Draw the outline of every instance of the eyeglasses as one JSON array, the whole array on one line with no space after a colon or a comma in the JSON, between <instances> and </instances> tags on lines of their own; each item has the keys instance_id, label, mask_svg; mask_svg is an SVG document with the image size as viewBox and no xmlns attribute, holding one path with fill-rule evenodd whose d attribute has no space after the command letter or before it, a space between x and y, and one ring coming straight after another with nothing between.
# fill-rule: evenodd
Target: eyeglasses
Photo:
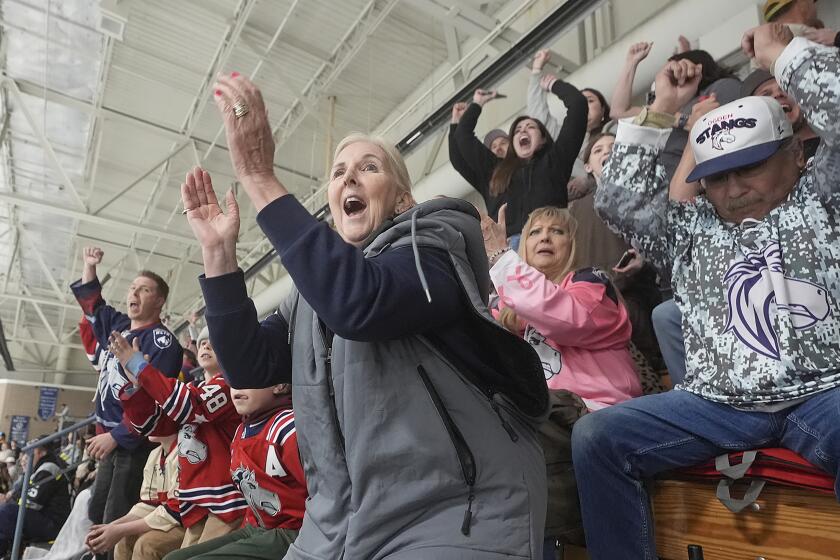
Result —
<instances>
[{"instance_id":1,"label":"eyeglasses","mask_svg":"<svg viewBox=\"0 0 840 560\"><path fill-rule=\"evenodd\" d=\"M730 174L742 179L750 179L759 176L765 170L768 159L757 163L720 173L711 175L700 180L701 184L704 188L720 186L728 182Z\"/></svg>"}]
</instances>

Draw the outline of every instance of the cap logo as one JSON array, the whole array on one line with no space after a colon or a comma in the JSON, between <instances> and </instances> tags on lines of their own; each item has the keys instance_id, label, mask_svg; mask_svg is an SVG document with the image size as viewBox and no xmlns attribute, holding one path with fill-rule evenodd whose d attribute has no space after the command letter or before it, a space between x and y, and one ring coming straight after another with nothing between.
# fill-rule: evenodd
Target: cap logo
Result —
<instances>
[{"instance_id":1,"label":"cap logo","mask_svg":"<svg viewBox=\"0 0 840 560\"><path fill-rule=\"evenodd\" d=\"M722 152L725 148L723 144L734 143L736 139L733 132L738 129L745 128L755 128L757 124L757 118L735 118L731 113L720 117L710 126L705 129L697 136L695 141L698 145L703 144L706 140L711 139L713 148Z\"/></svg>"},{"instance_id":2,"label":"cap logo","mask_svg":"<svg viewBox=\"0 0 840 560\"><path fill-rule=\"evenodd\" d=\"M735 136L728 130L722 130L712 135L712 147L717 150L724 151L723 143L734 143L736 140Z\"/></svg>"}]
</instances>

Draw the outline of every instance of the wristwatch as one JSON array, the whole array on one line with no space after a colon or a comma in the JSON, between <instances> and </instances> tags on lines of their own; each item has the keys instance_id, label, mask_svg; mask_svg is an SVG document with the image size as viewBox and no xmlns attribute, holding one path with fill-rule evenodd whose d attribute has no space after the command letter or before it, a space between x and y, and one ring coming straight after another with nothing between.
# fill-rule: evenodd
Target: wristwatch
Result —
<instances>
[{"instance_id":1,"label":"wristwatch","mask_svg":"<svg viewBox=\"0 0 840 560\"><path fill-rule=\"evenodd\" d=\"M675 118L674 114L652 111L649 106L645 106L632 122L637 125L663 129L672 128L674 124Z\"/></svg>"},{"instance_id":2,"label":"wristwatch","mask_svg":"<svg viewBox=\"0 0 840 560\"><path fill-rule=\"evenodd\" d=\"M686 113L681 113L676 125L675 124L674 128L679 129L685 129L690 117L690 115Z\"/></svg>"}]
</instances>

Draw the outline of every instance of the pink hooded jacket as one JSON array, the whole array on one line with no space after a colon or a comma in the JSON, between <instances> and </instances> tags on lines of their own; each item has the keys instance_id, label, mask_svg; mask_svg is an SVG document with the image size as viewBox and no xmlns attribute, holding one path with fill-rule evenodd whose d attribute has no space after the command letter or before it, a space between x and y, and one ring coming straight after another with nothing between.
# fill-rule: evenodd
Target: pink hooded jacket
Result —
<instances>
[{"instance_id":1,"label":"pink hooded jacket","mask_svg":"<svg viewBox=\"0 0 840 560\"><path fill-rule=\"evenodd\" d=\"M559 285L549 280L540 272L526 263L514 251L508 251L491 267L490 274L499 296L499 308L510 307L522 321L524 337L540 355L549 389L566 389L580 396L590 410L596 410L642 395L641 384L628 348L632 330L626 308L619 301L614 286L601 270L586 268L568 273Z\"/></svg>"}]
</instances>

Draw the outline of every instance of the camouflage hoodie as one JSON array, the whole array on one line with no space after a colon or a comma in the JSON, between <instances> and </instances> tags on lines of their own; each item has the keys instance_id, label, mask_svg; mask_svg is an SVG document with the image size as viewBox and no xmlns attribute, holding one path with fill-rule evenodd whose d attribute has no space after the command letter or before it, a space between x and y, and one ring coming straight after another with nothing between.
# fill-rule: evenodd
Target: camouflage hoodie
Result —
<instances>
[{"instance_id":1,"label":"camouflage hoodie","mask_svg":"<svg viewBox=\"0 0 840 560\"><path fill-rule=\"evenodd\" d=\"M676 301L682 313L688 375L682 388L712 400L742 406L780 402L805 397L840 385L840 118L840 60L837 49L824 48L803 38L794 38L774 65L779 83L801 106L809 123L823 141L788 198L761 220L733 226L723 222L703 195L688 203L669 202L665 173L658 156L670 132L621 122L612 156L605 167L602 187L596 191L596 209L611 228L636 241L657 265L671 270Z\"/></svg>"}]
</instances>

